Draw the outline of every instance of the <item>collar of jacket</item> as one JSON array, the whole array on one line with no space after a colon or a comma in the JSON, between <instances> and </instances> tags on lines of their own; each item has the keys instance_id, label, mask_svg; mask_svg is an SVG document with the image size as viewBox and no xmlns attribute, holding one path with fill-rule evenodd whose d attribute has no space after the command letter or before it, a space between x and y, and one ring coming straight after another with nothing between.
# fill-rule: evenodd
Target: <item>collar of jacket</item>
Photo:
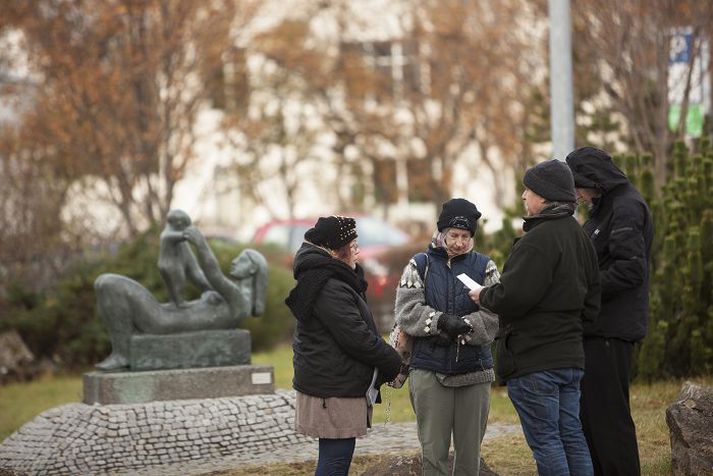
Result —
<instances>
[{"instance_id":1,"label":"collar of jacket","mask_svg":"<svg viewBox=\"0 0 713 476\"><path fill-rule=\"evenodd\" d=\"M342 281L354 289L364 300L367 285L362 268L358 264L353 271L344 263L332 257L323 250L309 243L304 243L296 255L294 267L295 286L284 301L297 319L303 321L311 316L314 303L328 279L336 279Z\"/></svg>"},{"instance_id":2,"label":"collar of jacket","mask_svg":"<svg viewBox=\"0 0 713 476\"><path fill-rule=\"evenodd\" d=\"M429 253L433 255L441 258L447 261L450 259L451 261L456 260L464 259L464 257L474 252L475 251L474 247L468 251L459 255L454 256L449 258L446 248L435 246L432 242L429 246Z\"/></svg>"},{"instance_id":3,"label":"collar of jacket","mask_svg":"<svg viewBox=\"0 0 713 476\"><path fill-rule=\"evenodd\" d=\"M601 195L592 199L592 206L589 211L588 215L589 217L594 216L601 212L604 208L604 204L608 201L608 199L626 189L630 186L628 181L625 183L621 183L614 186L607 191L603 191Z\"/></svg>"},{"instance_id":4,"label":"collar of jacket","mask_svg":"<svg viewBox=\"0 0 713 476\"><path fill-rule=\"evenodd\" d=\"M523 217L524 222L523 229L526 232L530 230L539 224L546 221L558 219L573 215L575 210L574 204L570 205L558 205L560 206L552 205L547 207L540 211L538 215L527 217Z\"/></svg>"}]
</instances>

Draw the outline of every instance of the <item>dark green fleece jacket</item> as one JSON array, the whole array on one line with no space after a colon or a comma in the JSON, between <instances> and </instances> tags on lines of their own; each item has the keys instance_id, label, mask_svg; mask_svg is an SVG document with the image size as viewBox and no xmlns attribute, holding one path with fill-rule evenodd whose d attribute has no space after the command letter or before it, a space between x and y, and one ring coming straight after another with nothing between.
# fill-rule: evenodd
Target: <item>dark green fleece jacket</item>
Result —
<instances>
[{"instance_id":1,"label":"dark green fleece jacket","mask_svg":"<svg viewBox=\"0 0 713 476\"><path fill-rule=\"evenodd\" d=\"M596 319L600 305L600 284L596 253L589 238L574 218L570 207L544 209L540 215L525 218L524 236L516 241L505 263L500 283L484 288L480 296L481 305L499 315L500 325L497 341L496 373L501 384L512 378L538 371L562 368L584 368L584 356L582 344L583 322Z\"/></svg>"}]
</instances>

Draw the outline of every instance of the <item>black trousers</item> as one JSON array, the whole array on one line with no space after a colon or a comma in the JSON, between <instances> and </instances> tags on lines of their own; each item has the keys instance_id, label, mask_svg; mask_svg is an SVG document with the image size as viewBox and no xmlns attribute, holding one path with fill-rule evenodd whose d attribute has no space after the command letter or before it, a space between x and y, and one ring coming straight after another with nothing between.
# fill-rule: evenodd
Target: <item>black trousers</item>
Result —
<instances>
[{"instance_id":1,"label":"black trousers","mask_svg":"<svg viewBox=\"0 0 713 476\"><path fill-rule=\"evenodd\" d=\"M580 417L585 435L591 454L595 475L613 476L618 475L640 475L640 466L635 426L630 412L629 397L629 383L633 350L633 343L618 339L604 338L584 338L585 372L581 387Z\"/></svg>"}]
</instances>

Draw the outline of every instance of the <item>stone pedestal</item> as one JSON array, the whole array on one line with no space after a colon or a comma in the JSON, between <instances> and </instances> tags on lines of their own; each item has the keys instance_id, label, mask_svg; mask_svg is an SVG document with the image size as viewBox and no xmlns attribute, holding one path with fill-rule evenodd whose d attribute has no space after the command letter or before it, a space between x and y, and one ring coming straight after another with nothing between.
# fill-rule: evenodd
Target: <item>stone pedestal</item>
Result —
<instances>
[{"instance_id":1,"label":"stone pedestal","mask_svg":"<svg viewBox=\"0 0 713 476\"><path fill-rule=\"evenodd\" d=\"M249 331L241 329L232 329L228 330L219 330L188 332L166 335L137 334L130 338L130 370L151 370L182 369L204 367L229 366L250 364L251 339Z\"/></svg>"},{"instance_id":2,"label":"stone pedestal","mask_svg":"<svg viewBox=\"0 0 713 476\"><path fill-rule=\"evenodd\" d=\"M142 372L118 372L114 373L92 372L84 374L84 391L83 402L87 404L129 404L173 400L215 398L274 393L273 366L240 365L238 366L146 371Z\"/></svg>"}]
</instances>

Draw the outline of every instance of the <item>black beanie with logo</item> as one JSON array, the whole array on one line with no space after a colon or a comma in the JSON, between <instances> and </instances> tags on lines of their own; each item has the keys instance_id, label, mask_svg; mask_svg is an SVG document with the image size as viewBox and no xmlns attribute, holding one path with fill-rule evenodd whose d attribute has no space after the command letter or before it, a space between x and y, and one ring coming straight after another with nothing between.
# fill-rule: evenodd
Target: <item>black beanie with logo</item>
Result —
<instances>
[{"instance_id":1,"label":"black beanie with logo","mask_svg":"<svg viewBox=\"0 0 713 476\"><path fill-rule=\"evenodd\" d=\"M478 225L477 221L482 215L478 210L475 204L463 198L454 198L442 204L442 209L437 222L438 231L442 231L447 228L457 228L470 231L471 235L475 235Z\"/></svg>"}]
</instances>

